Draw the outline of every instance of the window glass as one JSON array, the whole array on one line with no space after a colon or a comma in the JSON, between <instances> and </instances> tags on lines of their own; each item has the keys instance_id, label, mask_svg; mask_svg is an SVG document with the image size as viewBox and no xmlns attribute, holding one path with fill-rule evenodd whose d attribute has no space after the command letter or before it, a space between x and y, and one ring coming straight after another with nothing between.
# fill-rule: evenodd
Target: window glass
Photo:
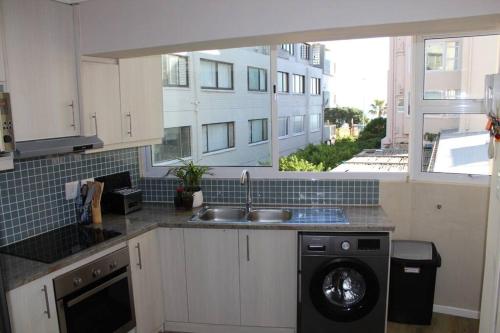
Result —
<instances>
[{"instance_id":1,"label":"window glass","mask_svg":"<svg viewBox=\"0 0 500 333\"><path fill-rule=\"evenodd\" d=\"M184 56L171 54L173 55L163 55L162 58L163 84L163 86L171 86L188 87L188 58Z\"/></svg>"},{"instance_id":2,"label":"window glass","mask_svg":"<svg viewBox=\"0 0 500 333\"><path fill-rule=\"evenodd\" d=\"M186 72L183 68L189 65L189 84L182 89L172 85L163 85L163 117L165 132L165 137L162 144L153 146L151 152L152 167L178 163L177 158L188 158L198 165L217 166L272 166L271 147L268 130L270 128L272 96L268 88L268 73L270 73L271 59L269 46L248 47L176 53L163 56L163 82L183 82L182 74ZM257 145L249 145L249 120L260 120L260 130L254 129L252 140L262 143ZM169 76L171 71L175 71L177 75ZM251 89L261 92L256 95Z\"/></svg>"},{"instance_id":3,"label":"window glass","mask_svg":"<svg viewBox=\"0 0 500 333\"><path fill-rule=\"evenodd\" d=\"M153 158L154 164L159 165L180 159L181 158L187 158L191 157L191 126L182 126L184 127L166 128L164 130L164 136L161 145L153 145Z\"/></svg>"},{"instance_id":4,"label":"window glass","mask_svg":"<svg viewBox=\"0 0 500 333\"><path fill-rule=\"evenodd\" d=\"M264 141L268 140L268 130L267 119L257 119L253 120L249 120L249 143L255 143Z\"/></svg>"},{"instance_id":5,"label":"window glass","mask_svg":"<svg viewBox=\"0 0 500 333\"><path fill-rule=\"evenodd\" d=\"M278 77L277 82L278 88L278 92L285 93L289 92L289 74L287 73L278 71L277 73Z\"/></svg>"},{"instance_id":6,"label":"window glass","mask_svg":"<svg viewBox=\"0 0 500 333\"><path fill-rule=\"evenodd\" d=\"M321 87L320 80L321 79L312 77L310 80L310 94L313 95L320 95L321 93Z\"/></svg>"},{"instance_id":7,"label":"window glass","mask_svg":"<svg viewBox=\"0 0 500 333\"><path fill-rule=\"evenodd\" d=\"M279 132L279 137L284 137L288 136L288 127L289 117L280 117L278 118Z\"/></svg>"},{"instance_id":8,"label":"window glass","mask_svg":"<svg viewBox=\"0 0 500 333\"><path fill-rule=\"evenodd\" d=\"M300 116L293 116L293 124L292 122L293 129L293 133L296 134L300 134L304 132L304 116L302 115L298 115Z\"/></svg>"},{"instance_id":9,"label":"window glass","mask_svg":"<svg viewBox=\"0 0 500 333\"><path fill-rule=\"evenodd\" d=\"M485 75L499 72L500 46L500 35L490 35L486 36L480 36L453 38L431 39L425 40L425 68L424 99L431 100L476 99L482 99L484 96L484 79Z\"/></svg>"},{"instance_id":10,"label":"window glass","mask_svg":"<svg viewBox=\"0 0 500 333\"><path fill-rule=\"evenodd\" d=\"M485 130L485 124L488 118L483 114L461 114L445 113L443 114L424 114L423 132L422 171L427 172L452 173L465 174L490 175L490 163L488 155L489 132Z\"/></svg>"},{"instance_id":11,"label":"window glass","mask_svg":"<svg viewBox=\"0 0 500 333\"><path fill-rule=\"evenodd\" d=\"M292 93L300 94L304 94L305 93L304 86L305 80L305 76L296 74L293 74L292 77Z\"/></svg>"},{"instance_id":12,"label":"window glass","mask_svg":"<svg viewBox=\"0 0 500 333\"><path fill-rule=\"evenodd\" d=\"M311 114L310 117L310 131L312 132L319 131L320 129L320 123L321 115L319 114Z\"/></svg>"},{"instance_id":13,"label":"window glass","mask_svg":"<svg viewBox=\"0 0 500 333\"><path fill-rule=\"evenodd\" d=\"M281 49L285 50L287 52L292 55L294 54L294 44L281 44Z\"/></svg>"},{"instance_id":14,"label":"window glass","mask_svg":"<svg viewBox=\"0 0 500 333\"><path fill-rule=\"evenodd\" d=\"M310 48L311 48L310 44L304 43L302 43L301 46L301 55L300 53L301 59L305 60L309 60L310 58Z\"/></svg>"}]
</instances>

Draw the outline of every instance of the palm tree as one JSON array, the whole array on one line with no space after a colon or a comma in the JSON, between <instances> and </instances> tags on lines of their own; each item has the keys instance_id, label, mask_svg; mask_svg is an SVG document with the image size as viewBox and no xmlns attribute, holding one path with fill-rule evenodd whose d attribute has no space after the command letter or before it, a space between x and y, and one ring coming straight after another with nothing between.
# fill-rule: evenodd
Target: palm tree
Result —
<instances>
[{"instance_id":1,"label":"palm tree","mask_svg":"<svg viewBox=\"0 0 500 333\"><path fill-rule=\"evenodd\" d=\"M370 104L371 110L370 108L369 113L374 114L379 118L386 114L386 104L384 100L379 99L375 99L371 105Z\"/></svg>"}]
</instances>

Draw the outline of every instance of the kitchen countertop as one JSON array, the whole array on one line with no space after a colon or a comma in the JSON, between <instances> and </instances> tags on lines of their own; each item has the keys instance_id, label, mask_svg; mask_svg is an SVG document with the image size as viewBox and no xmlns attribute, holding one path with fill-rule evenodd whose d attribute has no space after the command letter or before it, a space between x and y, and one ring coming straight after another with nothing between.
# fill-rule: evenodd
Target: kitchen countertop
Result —
<instances>
[{"instance_id":1,"label":"kitchen countertop","mask_svg":"<svg viewBox=\"0 0 500 333\"><path fill-rule=\"evenodd\" d=\"M190 217L195 213L191 211L176 211L172 204L145 204L142 210L125 216L121 215L104 215L103 220L103 227L109 229L121 232L120 236L115 237L51 264L43 263L4 254L0 254L0 263L6 291L14 289L49 274L111 247L117 245L155 228L160 227L183 228L246 229L270 229L331 232L389 232L396 229L380 206L337 206L343 209L348 223L333 223L324 217L325 207L291 207L294 216L302 216L303 218L291 220L285 223L241 222L230 223L226 222L189 222ZM324 216L319 219L320 224L307 216Z\"/></svg>"}]
</instances>

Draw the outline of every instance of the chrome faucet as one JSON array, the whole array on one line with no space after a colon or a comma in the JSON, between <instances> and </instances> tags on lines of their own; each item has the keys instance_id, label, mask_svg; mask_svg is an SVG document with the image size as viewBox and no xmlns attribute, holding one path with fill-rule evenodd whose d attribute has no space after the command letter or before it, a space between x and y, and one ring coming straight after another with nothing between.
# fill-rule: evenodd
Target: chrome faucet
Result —
<instances>
[{"instance_id":1,"label":"chrome faucet","mask_svg":"<svg viewBox=\"0 0 500 333\"><path fill-rule=\"evenodd\" d=\"M246 189L246 204L245 209L247 214L252 210L251 183L250 176L250 172L246 169L244 169L240 177L240 184L243 185L247 184Z\"/></svg>"}]
</instances>

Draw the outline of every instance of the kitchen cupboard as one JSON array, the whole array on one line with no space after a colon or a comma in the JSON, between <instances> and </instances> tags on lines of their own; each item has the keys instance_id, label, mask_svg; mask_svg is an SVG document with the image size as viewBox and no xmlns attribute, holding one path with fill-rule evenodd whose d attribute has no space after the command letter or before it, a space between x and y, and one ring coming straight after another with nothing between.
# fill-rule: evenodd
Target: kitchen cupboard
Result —
<instances>
[{"instance_id":1,"label":"kitchen cupboard","mask_svg":"<svg viewBox=\"0 0 500 333\"><path fill-rule=\"evenodd\" d=\"M161 56L147 56L149 57L119 59L120 73L120 84L122 136L124 142L130 142L152 140L160 141L163 136L163 100Z\"/></svg>"},{"instance_id":2,"label":"kitchen cupboard","mask_svg":"<svg viewBox=\"0 0 500 333\"><path fill-rule=\"evenodd\" d=\"M80 130L77 85L77 78L73 6L50 0L2 0L2 9L4 22L7 63L7 80L10 93L16 137L17 141L53 138L80 135Z\"/></svg>"},{"instance_id":3,"label":"kitchen cupboard","mask_svg":"<svg viewBox=\"0 0 500 333\"><path fill-rule=\"evenodd\" d=\"M184 229L188 303L189 322L226 325L240 325L239 265L238 244L238 230L212 229Z\"/></svg>"},{"instance_id":4,"label":"kitchen cupboard","mask_svg":"<svg viewBox=\"0 0 500 333\"><path fill-rule=\"evenodd\" d=\"M161 278L160 257L158 235L157 230L152 230L129 241L130 262L136 320L136 329L137 333L156 333L160 331L163 325L163 304Z\"/></svg>"},{"instance_id":5,"label":"kitchen cupboard","mask_svg":"<svg viewBox=\"0 0 500 333\"><path fill-rule=\"evenodd\" d=\"M50 333L59 332L57 313L52 280L53 276L47 276L7 292L7 300L9 308L12 329L13 333L37 332L40 333Z\"/></svg>"},{"instance_id":6,"label":"kitchen cupboard","mask_svg":"<svg viewBox=\"0 0 500 333\"><path fill-rule=\"evenodd\" d=\"M4 28L4 23L1 7L0 9L0 83L4 83L6 81L5 60L4 47L5 43L4 32L3 26Z\"/></svg>"},{"instance_id":7,"label":"kitchen cupboard","mask_svg":"<svg viewBox=\"0 0 500 333\"><path fill-rule=\"evenodd\" d=\"M81 62L81 85L82 107L82 131L83 135L88 136L96 135L103 141L105 146L117 144L122 142L122 135L120 103L120 94L119 67L116 60L89 60Z\"/></svg>"},{"instance_id":8,"label":"kitchen cupboard","mask_svg":"<svg viewBox=\"0 0 500 333\"><path fill-rule=\"evenodd\" d=\"M241 326L286 327L291 328L296 327L297 291L297 235L296 231L276 230L239 230L240 276L241 318Z\"/></svg>"},{"instance_id":9,"label":"kitchen cupboard","mask_svg":"<svg viewBox=\"0 0 500 333\"><path fill-rule=\"evenodd\" d=\"M162 278L164 309L164 318L166 321L183 322L188 322L188 317L187 289L186 274L186 266L184 244L184 238L183 229L179 228L161 228L159 231Z\"/></svg>"}]
</instances>

